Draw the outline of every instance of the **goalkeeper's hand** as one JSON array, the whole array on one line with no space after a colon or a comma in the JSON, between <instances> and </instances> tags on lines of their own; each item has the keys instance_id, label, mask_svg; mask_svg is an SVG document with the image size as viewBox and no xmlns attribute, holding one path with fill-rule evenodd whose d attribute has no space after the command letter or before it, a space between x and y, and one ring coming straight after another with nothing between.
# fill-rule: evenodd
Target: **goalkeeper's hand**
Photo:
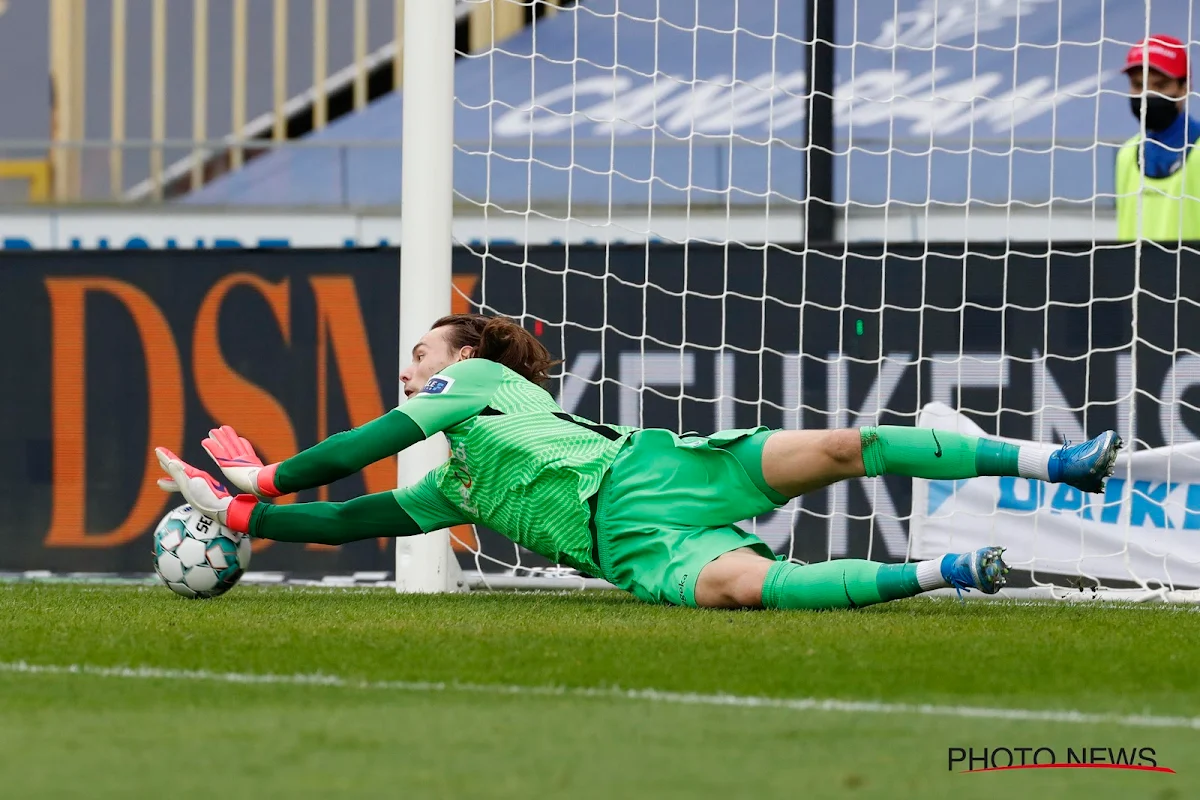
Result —
<instances>
[{"instance_id":1,"label":"goalkeeper's hand","mask_svg":"<svg viewBox=\"0 0 1200 800\"><path fill-rule=\"evenodd\" d=\"M186 463L167 448L159 447L155 451L159 463L169 477L157 481L160 488L168 492L178 492L195 508L233 530L244 533L248 532L251 512L257 501L255 497L248 495L233 496L209 474Z\"/></svg>"},{"instance_id":2,"label":"goalkeeper's hand","mask_svg":"<svg viewBox=\"0 0 1200 800\"><path fill-rule=\"evenodd\" d=\"M242 491L261 498L276 497L282 494L275 486L274 477L277 464L265 466L249 442L228 425L210 431L209 437L203 440L202 445L221 470L229 483Z\"/></svg>"}]
</instances>

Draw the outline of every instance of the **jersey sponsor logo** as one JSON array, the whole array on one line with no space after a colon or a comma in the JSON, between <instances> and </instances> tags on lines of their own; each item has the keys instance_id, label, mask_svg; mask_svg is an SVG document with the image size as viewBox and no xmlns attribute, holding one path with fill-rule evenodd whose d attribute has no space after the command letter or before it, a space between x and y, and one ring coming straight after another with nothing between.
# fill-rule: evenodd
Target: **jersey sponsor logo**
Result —
<instances>
[{"instance_id":1,"label":"jersey sponsor logo","mask_svg":"<svg viewBox=\"0 0 1200 800\"><path fill-rule=\"evenodd\" d=\"M464 489L469 490L473 485L473 480L470 475L469 471L465 465L454 467L454 475L455 477Z\"/></svg>"},{"instance_id":2,"label":"jersey sponsor logo","mask_svg":"<svg viewBox=\"0 0 1200 800\"><path fill-rule=\"evenodd\" d=\"M471 500L471 489L473 485L473 481L467 461L467 449L465 443L460 443L452 449L450 469L453 476L459 483L459 492L461 500L460 507L466 512L475 516L479 516L479 509Z\"/></svg>"},{"instance_id":3,"label":"jersey sponsor logo","mask_svg":"<svg viewBox=\"0 0 1200 800\"><path fill-rule=\"evenodd\" d=\"M422 394L439 394L447 392L454 383L454 379L446 377L434 376L425 384L421 391Z\"/></svg>"}]
</instances>

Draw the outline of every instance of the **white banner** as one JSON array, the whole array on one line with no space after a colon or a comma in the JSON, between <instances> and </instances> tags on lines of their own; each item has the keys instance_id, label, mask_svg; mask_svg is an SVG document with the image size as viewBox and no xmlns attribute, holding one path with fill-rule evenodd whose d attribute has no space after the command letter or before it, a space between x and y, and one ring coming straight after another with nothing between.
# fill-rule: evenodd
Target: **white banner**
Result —
<instances>
[{"instance_id":1,"label":"white banner","mask_svg":"<svg viewBox=\"0 0 1200 800\"><path fill-rule=\"evenodd\" d=\"M1017 569L1094 578L1130 580L1175 587L1200 587L1200 442L1121 454L1103 495L1087 494L1065 485L1011 477L985 477L956 481L913 480L911 535L912 558L923 559L995 544L1008 548L1005 559ZM968 418L939 402L923 408L917 425L973 435L987 435Z\"/></svg>"},{"instance_id":2,"label":"white banner","mask_svg":"<svg viewBox=\"0 0 1200 800\"><path fill-rule=\"evenodd\" d=\"M341 247L399 246L401 225L398 213L368 212L265 211L246 208L211 210L164 205L150 210L31 210L0 213L0 250L44 250ZM804 228L802 216L792 210L772 211L768 216L759 209L728 214L694 211L689 214L654 210L652 214L615 213L601 217L559 218L537 214L494 212L487 216L459 216L453 220L453 237L457 243L479 248L485 245L636 244L648 242L735 242L751 245L770 243L801 250ZM854 214L839 233L848 241L1041 241L1056 237L1063 240L1114 239L1115 218L1096 219L1094 213L1055 212L1053 219L1040 210L1006 208L994 211L924 210L917 214L903 214L893 209L877 214Z\"/></svg>"},{"instance_id":3,"label":"white banner","mask_svg":"<svg viewBox=\"0 0 1200 800\"><path fill-rule=\"evenodd\" d=\"M221 212L217 213L70 211L0 213L0 248L7 250L88 250L323 247L376 246L389 243L382 230L375 230L378 239L362 240L360 219L351 214ZM392 227L398 233L398 218Z\"/></svg>"},{"instance_id":4,"label":"white banner","mask_svg":"<svg viewBox=\"0 0 1200 800\"><path fill-rule=\"evenodd\" d=\"M25 211L0 214L0 250L89 250L226 248L351 247L399 246L401 228L399 214L335 212L228 210L184 210L166 207L150 211L69 210ZM599 218L554 219L548 216L496 213L489 216L464 216L453 219L454 241L470 246L514 244L546 245L569 244L626 244L659 241L736 241L745 243L794 242L803 239L802 218L793 212L765 215L761 212L746 215L700 214L613 215Z\"/></svg>"}]
</instances>

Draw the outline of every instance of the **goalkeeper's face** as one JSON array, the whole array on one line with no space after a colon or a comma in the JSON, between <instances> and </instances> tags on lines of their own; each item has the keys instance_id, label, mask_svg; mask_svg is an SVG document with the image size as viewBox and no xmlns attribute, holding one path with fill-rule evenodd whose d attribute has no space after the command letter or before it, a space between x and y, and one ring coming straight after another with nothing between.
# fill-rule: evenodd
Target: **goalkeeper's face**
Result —
<instances>
[{"instance_id":1,"label":"goalkeeper's face","mask_svg":"<svg viewBox=\"0 0 1200 800\"><path fill-rule=\"evenodd\" d=\"M454 349L446 336L452 330L448 325L428 331L418 342L412 351L412 362L400 372L400 378L406 398L420 391L432 376L452 364L471 356L472 348L468 347Z\"/></svg>"}]
</instances>

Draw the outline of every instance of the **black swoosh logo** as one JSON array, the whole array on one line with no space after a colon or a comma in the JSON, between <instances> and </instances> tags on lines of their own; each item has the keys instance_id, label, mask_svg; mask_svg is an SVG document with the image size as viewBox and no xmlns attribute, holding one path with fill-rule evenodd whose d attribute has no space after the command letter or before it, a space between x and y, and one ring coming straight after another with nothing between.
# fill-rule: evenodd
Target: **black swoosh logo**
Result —
<instances>
[{"instance_id":1,"label":"black swoosh logo","mask_svg":"<svg viewBox=\"0 0 1200 800\"><path fill-rule=\"evenodd\" d=\"M935 458L942 458L942 448L939 440L937 439L936 432L932 431L931 432L937 448L934 454Z\"/></svg>"}]
</instances>

